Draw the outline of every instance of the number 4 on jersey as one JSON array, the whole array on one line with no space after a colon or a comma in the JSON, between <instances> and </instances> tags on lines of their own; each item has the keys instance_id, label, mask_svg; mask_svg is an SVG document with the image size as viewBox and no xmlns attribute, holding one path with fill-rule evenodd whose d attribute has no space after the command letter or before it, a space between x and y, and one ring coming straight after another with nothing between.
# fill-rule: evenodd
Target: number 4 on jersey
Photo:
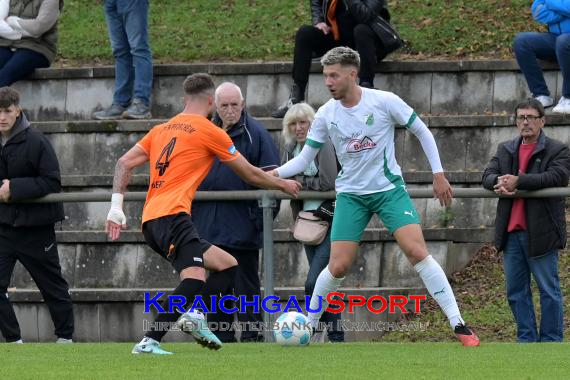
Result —
<instances>
[{"instance_id":1,"label":"number 4 on jersey","mask_svg":"<svg viewBox=\"0 0 570 380\"><path fill-rule=\"evenodd\" d=\"M155 167L158 172L159 176L162 176L165 172L169 165L170 157L174 149L176 142L176 136L170 140L170 141L163 149L157 161L156 162Z\"/></svg>"}]
</instances>

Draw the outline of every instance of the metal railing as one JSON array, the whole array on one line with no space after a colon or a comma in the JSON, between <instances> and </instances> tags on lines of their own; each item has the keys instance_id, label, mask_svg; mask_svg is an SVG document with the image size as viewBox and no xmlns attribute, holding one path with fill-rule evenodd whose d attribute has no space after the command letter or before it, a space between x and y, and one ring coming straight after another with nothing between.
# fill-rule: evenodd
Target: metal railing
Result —
<instances>
[{"instance_id":1,"label":"metal railing","mask_svg":"<svg viewBox=\"0 0 570 380\"><path fill-rule=\"evenodd\" d=\"M264 295L273 294L274 290L273 280L274 276L273 268L274 264L273 253L273 209L277 200L293 198L279 191L259 190L250 191L212 191L196 192L195 201L223 201L258 200L259 204L263 211L263 245ZM64 193L50 194L42 198L26 201L28 203L75 202L110 202L112 192L70 192ZM552 188L535 191L520 191L507 198L520 198L570 197L570 187L565 188ZM493 192L482 188L453 188L454 198L498 198L499 196ZM301 191L296 199L334 199L337 194L333 191L325 192L309 191ZM406 189L412 198L433 198L433 189ZM127 192L124 201L142 201L146 199L146 192ZM264 321L268 326L274 322L272 313L265 313ZM265 334L266 341L272 341L271 331L267 330Z\"/></svg>"}]
</instances>

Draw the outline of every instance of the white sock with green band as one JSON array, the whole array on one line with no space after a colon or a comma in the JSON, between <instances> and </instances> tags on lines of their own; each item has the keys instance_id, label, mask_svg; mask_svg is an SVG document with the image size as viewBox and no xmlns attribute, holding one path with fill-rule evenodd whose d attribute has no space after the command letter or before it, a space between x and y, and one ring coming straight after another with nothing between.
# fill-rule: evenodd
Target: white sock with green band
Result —
<instances>
[{"instance_id":1,"label":"white sock with green band","mask_svg":"<svg viewBox=\"0 0 570 380\"><path fill-rule=\"evenodd\" d=\"M423 281L429 293L436 301L444 313L448 318L452 328L459 324L465 324L461 316L453 291L443 270L437 261L429 254L425 259L415 265L414 268L418 273Z\"/></svg>"},{"instance_id":2,"label":"white sock with green band","mask_svg":"<svg viewBox=\"0 0 570 380\"><path fill-rule=\"evenodd\" d=\"M318 277L316 281L310 304L310 310L316 310L319 306L319 297L322 297L322 306L319 312L308 312L309 319L313 327L316 327L321 316L324 312L328 304L325 297L331 292L337 291L345 277L335 278L330 272L326 266Z\"/></svg>"}]
</instances>

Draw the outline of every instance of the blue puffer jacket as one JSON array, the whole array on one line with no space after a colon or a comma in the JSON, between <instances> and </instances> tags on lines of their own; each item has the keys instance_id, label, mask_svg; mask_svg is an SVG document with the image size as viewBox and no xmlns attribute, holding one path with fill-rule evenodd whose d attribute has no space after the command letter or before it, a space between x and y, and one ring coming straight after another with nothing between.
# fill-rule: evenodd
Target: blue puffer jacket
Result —
<instances>
[{"instance_id":1,"label":"blue puffer jacket","mask_svg":"<svg viewBox=\"0 0 570 380\"><path fill-rule=\"evenodd\" d=\"M531 8L533 17L539 23L548 25L548 28L551 33L558 35L565 33L570 33L570 2L566 0L535 0L533 3Z\"/></svg>"},{"instance_id":2,"label":"blue puffer jacket","mask_svg":"<svg viewBox=\"0 0 570 380\"><path fill-rule=\"evenodd\" d=\"M214 244L236 249L259 249L262 245L262 212L258 205L257 201L249 201L227 202L219 201L215 202L193 202L191 211L192 219L201 237ZM280 162L278 149L270 135L260 123L248 115L244 110L239 121L227 131L238 151L254 166L267 170L278 168ZM221 191L254 190L255 188L245 182L228 167L216 159L210 171L199 187L198 191ZM219 120L214 119L214 123L221 125Z\"/></svg>"}]
</instances>

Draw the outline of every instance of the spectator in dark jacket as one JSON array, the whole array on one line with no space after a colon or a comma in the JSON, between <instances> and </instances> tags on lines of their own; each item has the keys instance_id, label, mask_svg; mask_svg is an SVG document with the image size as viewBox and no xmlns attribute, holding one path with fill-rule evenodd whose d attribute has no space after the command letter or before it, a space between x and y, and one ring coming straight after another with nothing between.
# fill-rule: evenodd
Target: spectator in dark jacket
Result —
<instances>
[{"instance_id":1,"label":"spectator in dark jacket","mask_svg":"<svg viewBox=\"0 0 570 380\"><path fill-rule=\"evenodd\" d=\"M311 0L312 25L303 25L297 32L295 40L292 75L294 83L291 89L290 97L284 106L273 112L272 117L283 118L290 105L305 101L305 94L313 54L320 56L331 49L338 46L347 46L356 49L360 55L361 61L359 76L359 84L364 87L372 88L375 74L374 69L375 64L383 60L395 47L384 47L378 28L384 28L378 25L378 17L390 21L390 15L384 0Z\"/></svg>"},{"instance_id":2,"label":"spectator in dark jacket","mask_svg":"<svg viewBox=\"0 0 570 380\"><path fill-rule=\"evenodd\" d=\"M0 29L0 87L7 86L32 74L36 68L49 67L56 55L58 38L57 23L63 4L63 0L37 0L19 1L11 0L9 6L8 16Z\"/></svg>"},{"instance_id":3,"label":"spectator in dark jacket","mask_svg":"<svg viewBox=\"0 0 570 380\"><path fill-rule=\"evenodd\" d=\"M315 112L311 106L305 103L299 103L292 106L285 115L282 125L282 134L284 142L284 150L281 165L299 155L306 140L309 129L314 118ZM338 172L336 156L332 141L328 140L323 146L314 161L305 172L293 178L302 184L302 190L325 191L335 190L335 182ZM331 248L330 227L325 238L319 245L303 245L309 265L309 271L305 284L305 295L311 296L318 276L329 262ZM344 334L339 323L341 317L340 313L324 312L319 321L326 325L329 342L344 342ZM300 211L317 211L325 200L291 200L292 217L296 219ZM317 342L324 340L324 333L317 328L317 333L313 334L312 341Z\"/></svg>"},{"instance_id":4,"label":"spectator in dark jacket","mask_svg":"<svg viewBox=\"0 0 570 380\"><path fill-rule=\"evenodd\" d=\"M59 164L53 148L41 132L31 127L19 107L19 93L8 87L2 87L0 91L0 179L2 183L0 190L0 330L7 342L21 342L20 328L13 309L7 295L7 290L16 261L20 261L30 273L48 306L55 328L57 342L64 343L71 342L74 326L73 310L67 282L62 276L54 230L54 224L64 218L62 203L27 204L23 203L6 203L13 201L23 201L59 192L61 187Z\"/></svg>"},{"instance_id":5,"label":"spectator in dark jacket","mask_svg":"<svg viewBox=\"0 0 570 380\"><path fill-rule=\"evenodd\" d=\"M235 296L246 296L249 302L256 296L260 296L259 261L259 250L262 245L262 212L256 201L217 201L215 202L198 202L193 204L192 217L200 236L231 254L237 259L239 267L235 282ZM251 164L267 171L277 168L279 164L279 155L278 150L270 135L261 124L247 113L243 96L239 87L232 83L226 82L217 87L215 94L216 114L214 122L226 131L233 141L236 148ZM231 191L255 189L240 178L230 169L217 160L198 189L200 191ZM241 342L260 341L264 337L255 330L262 319L260 313L254 313L253 307L246 307L246 313L238 313L238 321L250 323L252 328L241 332ZM208 314L208 322L233 322L233 315L220 312ZM234 331L218 331L214 332L222 342L236 342ZM226 292L231 295L231 288Z\"/></svg>"},{"instance_id":6,"label":"spectator in dark jacket","mask_svg":"<svg viewBox=\"0 0 570 380\"><path fill-rule=\"evenodd\" d=\"M565 199L561 196L547 198L502 198L498 201L496 221L495 243L498 250L504 252L504 264L507 298L517 324L517 337L519 342L558 342L563 340L563 306L558 273L558 250L564 248L566 242ZM519 190L536 190L554 187L566 187L569 181L570 169L570 151L564 143L547 137L543 130L545 123L544 109L537 99L530 99L517 105L515 112L516 122L520 137L499 144L497 152L483 174L483 186L501 195L513 195ZM540 292L541 314L540 333L537 329L530 284L531 273L537 284Z\"/></svg>"}]
</instances>

